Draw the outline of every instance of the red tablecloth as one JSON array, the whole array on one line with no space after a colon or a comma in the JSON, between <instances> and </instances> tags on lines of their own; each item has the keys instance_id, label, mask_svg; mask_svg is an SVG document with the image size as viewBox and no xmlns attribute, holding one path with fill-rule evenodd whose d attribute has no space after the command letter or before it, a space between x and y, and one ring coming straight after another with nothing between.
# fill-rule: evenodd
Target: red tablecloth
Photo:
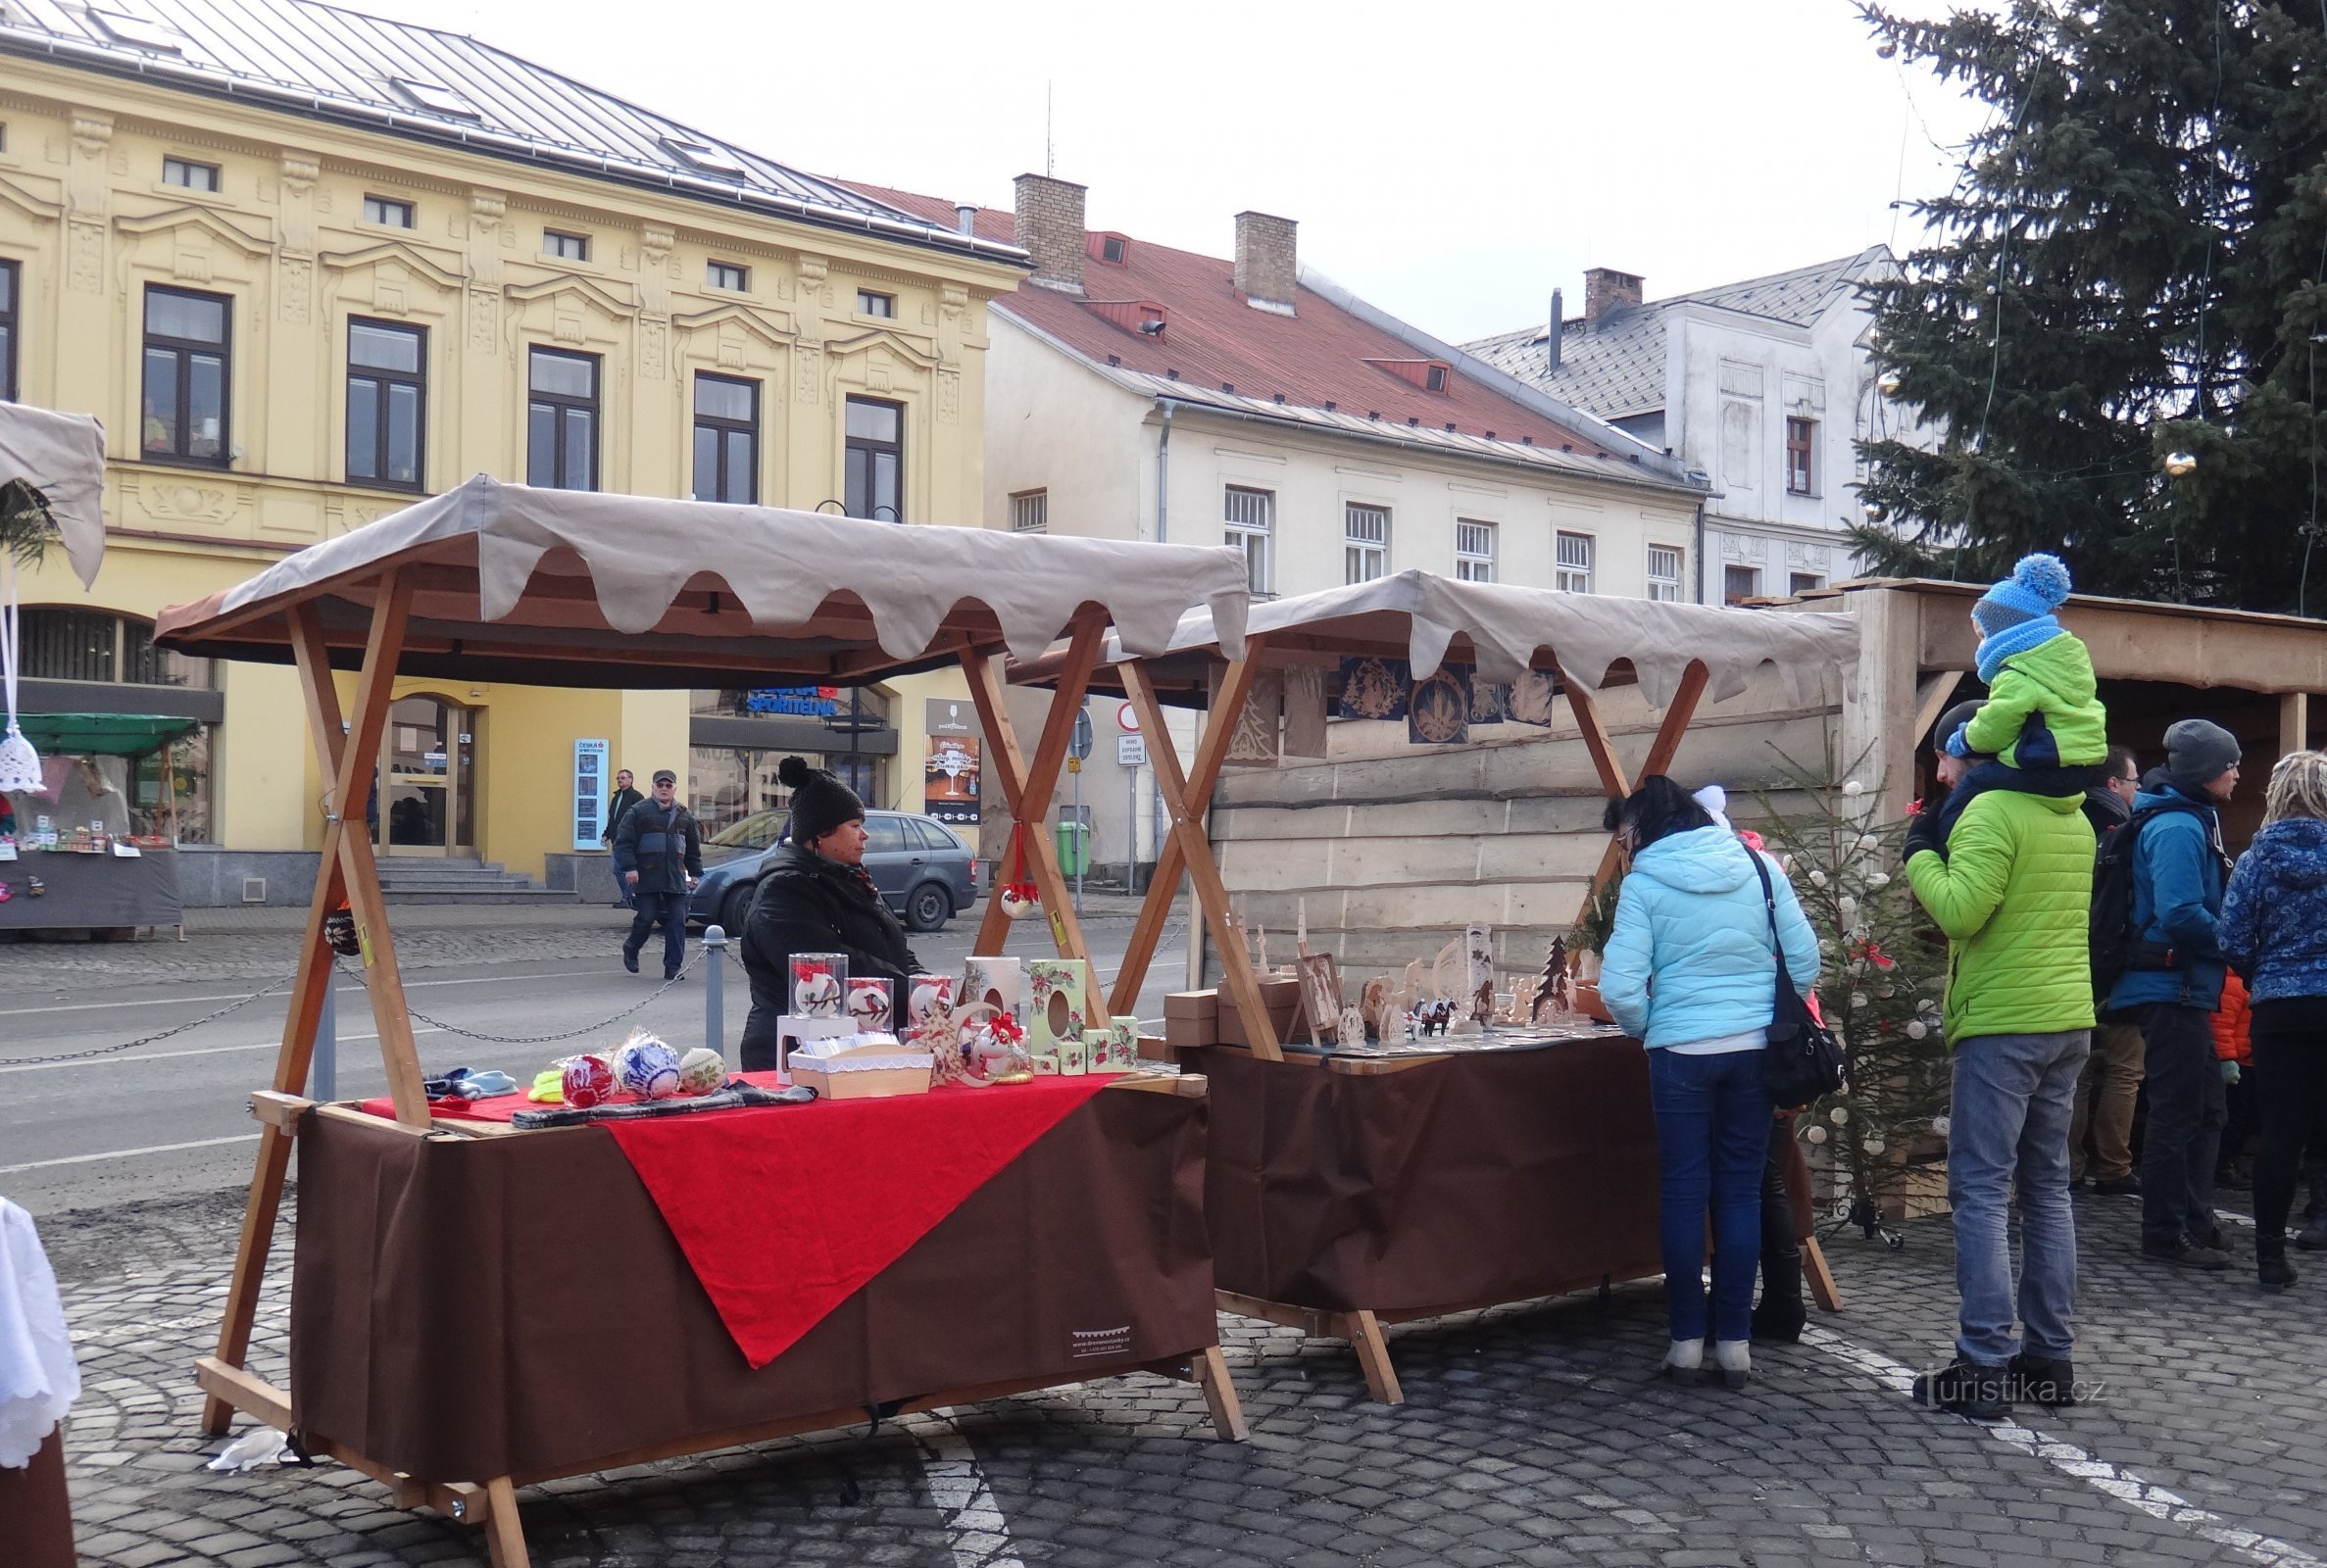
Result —
<instances>
[{"instance_id":1,"label":"red tablecloth","mask_svg":"<svg viewBox=\"0 0 2327 1568\"><path fill-rule=\"evenodd\" d=\"M1038 1079L1026 1085L941 1089L920 1095L721 1111L604 1124L641 1181L750 1366L760 1368L789 1348L833 1309L904 1253L987 1181L1112 1080L1092 1075ZM521 1094L439 1107L436 1114L504 1122L529 1104ZM365 1101L366 1111L393 1118L390 1101ZM773 1084L773 1074L754 1074L754 1081Z\"/></svg>"}]
</instances>

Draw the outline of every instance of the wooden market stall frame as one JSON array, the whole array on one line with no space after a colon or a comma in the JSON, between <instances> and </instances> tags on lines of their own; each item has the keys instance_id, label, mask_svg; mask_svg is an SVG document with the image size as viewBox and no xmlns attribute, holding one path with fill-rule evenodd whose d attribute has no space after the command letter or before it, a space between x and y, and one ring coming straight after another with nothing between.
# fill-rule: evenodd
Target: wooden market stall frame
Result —
<instances>
[{"instance_id":1,"label":"wooden market stall frame","mask_svg":"<svg viewBox=\"0 0 2327 1568\"><path fill-rule=\"evenodd\" d=\"M1436 645L1451 662L1458 634L1476 649L1494 633L1485 626L1459 629L1459 606L1476 587L1411 570L1388 579L1257 606L1239 657L1215 646L1202 612L1191 612L1167 655L1185 682L1188 656L1210 652L1226 664L1208 689L1207 716L1190 765L1183 769L1164 718L1157 658L1116 653L1106 669L1134 707L1168 824L1113 993L1114 1011L1135 1005L1184 875L1192 885L1198 915L1213 938L1225 991L1237 1011L1252 1056L1359 1076L1389 1074L1451 1058L1451 1053L1369 1059L1304 1054L1287 1058L1270 1018L1209 837L1209 807L1258 675L1268 656L1297 642L1303 655L1361 651L1335 644L1333 621L1397 612L1436 615ZM1644 778L1667 772L1714 676L1707 659L1687 657L1636 776L1628 777L1593 696L1608 672L1585 684L1544 638L1525 662L1556 677L1607 798L1620 801ZM1357 1354L1369 1392L1378 1402L1400 1404L1404 1396L1382 1334L1382 1324L1420 1320L1505 1304L1498 1298L1394 1310L1317 1308L1219 1290L1220 1308L1321 1338L1347 1339ZM1840 1294L1813 1234L1801 1239L1805 1275L1816 1303L1829 1313L1842 1310ZM1094 672L1052 657L1017 673L1023 683L1087 686ZM1537 612L1582 608L1569 596L1497 586L1494 593L1525 610L1529 595L1541 600ZM1622 610L1699 616L1763 615L1705 607L1622 603ZM1619 847L1611 833L1577 916L1619 865ZM1577 1278L1543 1295L1613 1283L1607 1275ZM1738 660L1722 670L1725 686L1742 685ZM1797 617L1762 617L1764 627Z\"/></svg>"},{"instance_id":2,"label":"wooden market stall frame","mask_svg":"<svg viewBox=\"0 0 2327 1568\"><path fill-rule=\"evenodd\" d=\"M1178 614L1111 604L1096 585L1038 636L1037 648L1064 630L1063 675L1030 759L1016 740L994 661L1027 641L1033 596L989 588L963 552L990 573L1020 560L1056 566L1050 588L1078 574L1183 607L1193 600L1241 621L1245 571L1235 551L1003 534L980 529L914 528L916 553L933 557L943 617L906 615L915 651L890 653L866 592L842 586L788 603L811 606L795 625L760 626L746 610L733 542L682 573L646 612L592 577L593 550L614 565L621 550L594 530L649 508L673 530L758 521L808 535L842 538L839 574L865 570L866 545L897 535L897 525L813 514L529 489L478 479L298 556L233 591L163 612L158 637L211 653L290 646L326 802L322 855L272 1085L250 1099L261 1135L217 1348L195 1365L206 1435L224 1435L236 1410L289 1433L295 1424L290 1394L248 1370L250 1346L296 1131L303 1114L381 1121L347 1105L313 1105L303 1098L334 958L324 921L344 901L352 913L397 1125L417 1138L533 1136L496 1123L432 1119L371 838L347 812L342 791L371 776L400 662L413 654L416 593L473 598L473 622L432 624L428 664L546 670L562 661L540 624L515 626L491 651L470 644L526 601L542 601L568 631L567 673L640 667L767 673L772 648L798 644L788 672L841 684L958 662L993 744L993 767L1013 811L1047 804L1109 628L1141 617L1154 647ZM522 1485L855 1424L861 1409L806 1413L614 1453L555 1472L454 1481L406 1475L323 1434L299 1433L303 1446L382 1481L402 1507L425 1506L485 1531L495 1568L528 1563L515 1493ZM1241 1442L1248 1429L1215 1338L1139 1368L1197 1385L1220 1437ZM1094 1008L1105 1001L1049 834L1027 833L1027 856L1060 956L1084 960ZM371 584L352 709L343 711L334 680L324 595ZM1086 1381L1067 1377L933 1392L904 1403L907 1413ZM638 637L680 614L705 614L730 635L683 649L675 636ZM1106 1091L1203 1096L1203 1079L1149 1075L1116 1080ZM977 952L995 952L1008 927L991 898ZM516 550L480 536L506 515L524 536ZM564 549L581 558L583 584L576 586ZM272 632L254 628L275 612L284 618ZM723 587L689 590L701 575Z\"/></svg>"}]
</instances>

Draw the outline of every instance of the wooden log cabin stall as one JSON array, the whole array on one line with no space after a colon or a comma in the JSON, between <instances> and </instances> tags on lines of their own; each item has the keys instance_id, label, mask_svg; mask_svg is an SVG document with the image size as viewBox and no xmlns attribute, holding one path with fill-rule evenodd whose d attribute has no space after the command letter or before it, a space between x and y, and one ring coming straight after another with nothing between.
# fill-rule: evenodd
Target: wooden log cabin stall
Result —
<instances>
[{"instance_id":1,"label":"wooden log cabin stall","mask_svg":"<svg viewBox=\"0 0 2327 1568\"><path fill-rule=\"evenodd\" d=\"M1354 1041L1316 959L1329 955L1353 1004L1359 980L1444 965L1443 949L1484 938L1461 987L1545 971L1550 943L1569 931L1590 887L1617 863L1601 810L1641 776L1690 767L1681 753L1721 710L1747 703L1808 735L1850 690L1860 627L1843 613L1778 614L1556 593L1409 573L1253 607L1241 656L1195 611L1161 657L1112 647L1096 683L1122 690L1137 710L1170 828L1114 990L1118 1008L1135 999L1184 871L1195 887L1191 973L1218 972L1217 991L1175 996L1166 1037L1213 1088L1206 1206L1222 1307L1354 1345L1375 1399L1402 1399L1381 1326L1659 1274L1655 1136L1643 1049L1610 1029L1542 1029L1521 1018L1469 1036L1407 1042L1395 1005L1369 1021L1372 1044ZM1209 710L1201 741L1184 770L1163 717L1172 701ZM1839 1306L1808 1232L1806 1172L1796 1172L1798 1226L1820 1305ZM1274 979L1257 970L1262 926L1308 978ZM1056 655L1014 672L1030 685L1078 674ZM1544 744L1464 741L1491 725ZM1286 1049L1294 1017L1311 1043Z\"/></svg>"},{"instance_id":2,"label":"wooden log cabin stall","mask_svg":"<svg viewBox=\"0 0 2327 1568\"><path fill-rule=\"evenodd\" d=\"M1237 642L1247 603L1241 556L1230 550L876 522L817 514L520 487L483 478L287 558L230 592L163 613L160 640L206 656L296 662L324 783L324 849L274 1079L252 1099L262 1139L218 1348L194 1369L214 1436L240 1410L388 1485L397 1500L483 1528L499 1568L526 1561L516 1490L534 1483L1142 1370L1197 1384L1223 1438L1245 1434L1219 1353L1202 1208L1206 1087L1196 1075L1068 1079L525 1131L511 1127L501 1101L476 1101L457 1119L426 1097L361 804L396 673L569 686L854 684L959 662L978 707L1008 798L1048 801L1088 673L1110 629L1126 649L1161 654L1185 611L1203 606ZM345 894L392 1093L366 1104L313 1104L303 1097L332 955L323 928ZM287 1362L251 1365L259 1295L293 1146L301 1155ZM1022 750L1001 703L1000 655L1031 658L1061 640L1064 675L1033 751ZM1049 837L1026 846L1060 956L1089 959ZM335 669L356 670L352 707L343 710Z\"/></svg>"}]
</instances>

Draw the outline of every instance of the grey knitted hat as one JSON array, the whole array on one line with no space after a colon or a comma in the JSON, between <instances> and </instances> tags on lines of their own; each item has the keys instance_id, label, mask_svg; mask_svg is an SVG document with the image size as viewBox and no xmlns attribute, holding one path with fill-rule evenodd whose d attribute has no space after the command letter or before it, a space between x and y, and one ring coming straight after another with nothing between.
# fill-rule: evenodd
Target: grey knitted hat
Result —
<instances>
[{"instance_id":1,"label":"grey knitted hat","mask_svg":"<svg viewBox=\"0 0 2327 1568\"><path fill-rule=\"evenodd\" d=\"M2240 762L2242 752L2239 741L2230 731L2206 719L2191 718L2175 722L2166 730L2167 771L2175 783L2194 790L2203 787Z\"/></svg>"}]
</instances>

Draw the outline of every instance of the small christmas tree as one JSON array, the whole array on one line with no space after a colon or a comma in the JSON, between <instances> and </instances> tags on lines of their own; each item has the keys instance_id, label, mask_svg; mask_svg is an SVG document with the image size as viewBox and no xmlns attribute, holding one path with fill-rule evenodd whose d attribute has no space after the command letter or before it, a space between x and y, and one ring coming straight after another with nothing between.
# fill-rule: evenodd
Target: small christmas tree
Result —
<instances>
[{"instance_id":1,"label":"small christmas tree","mask_svg":"<svg viewBox=\"0 0 2327 1568\"><path fill-rule=\"evenodd\" d=\"M1571 1010L1566 941L1563 936L1555 936L1549 952L1540 987L1530 1008L1530 1023L1537 1021L1548 1007L1556 1017L1562 1017Z\"/></svg>"},{"instance_id":2,"label":"small christmas tree","mask_svg":"<svg viewBox=\"0 0 2327 1568\"><path fill-rule=\"evenodd\" d=\"M1824 1019L1843 1048L1848 1073L1845 1089L1806 1109L1800 1123L1805 1141L1829 1146L1850 1208L1849 1221L1874 1236L1883 1210L1907 1186L1910 1153L1944 1136L1951 1084L1949 1054L1940 1027L1946 969L1946 952L1899 867L1906 821L1879 821L1877 797L1836 763L1830 745L1821 770L1782 759L1779 765L1797 794L1790 815L1761 794L1766 848L1787 866L1803 910L1818 936L1822 970L1815 990Z\"/></svg>"}]
</instances>

